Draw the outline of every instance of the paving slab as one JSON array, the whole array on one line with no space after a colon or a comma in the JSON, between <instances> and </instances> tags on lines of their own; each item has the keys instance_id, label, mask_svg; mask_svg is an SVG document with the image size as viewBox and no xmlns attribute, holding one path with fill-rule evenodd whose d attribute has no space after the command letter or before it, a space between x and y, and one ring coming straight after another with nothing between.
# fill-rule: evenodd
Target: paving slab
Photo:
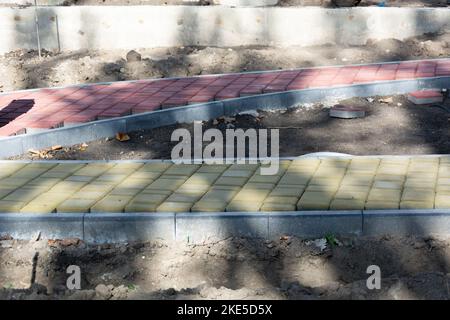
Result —
<instances>
[{"instance_id":1,"label":"paving slab","mask_svg":"<svg viewBox=\"0 0 450 320\"><path fill-rule=\"evenodd\" d=\"M408 100L418 105L434 103L440 103L444 101L444 97L441 91L439 90L422 90L420 91L415 91L408 94Z\"/></svg>"},{"instance_id":2,"label":"paving slab","mask_svg":"<svg viewBox=\"0 0 450 320\"><path fill-rule=\"evenodd\" d=\"M6 173L0 178L0 211L9 212L16 210L47 212L65 210L78 212L84 208L86 212L121 212L133 209L141 212L146 207L148 211L181 212L189 211L194 206L196 211L209 202L215 202L214 208L222 208L225 203L226 211L236 212L243 211L277 210L286 210L296 204L298 210L346 210L412 208L441 208L449 206L450 184L445 176L448 169L447 156L427 157L404 157L381 156L368 159L364 157L352 157L345 159L334 157L310 159L306 161L286 160L286 171L272 176L259 176L258 165L237 165L211 166L204 164L172 164L165 162L140 163L102 162L83 162L68 164L58 162L38 163L0 162ZM49 173L65 173L62 177L49 177ZM366 169L371 165L372 171L355 169ZM77 199L81 200L79 206L75 205ZM286 204L276 206L268 203Z\"/></svg>"},{"instance_id":3,"label":"paving slab","mask_svg":"<svg viewBox=\"0 0 450 320\"><path fill-rule=\"evenodd\" d=\"M320 70L327 70L328 67L291 70L255 72L250 73L257 77L255 81L261 76L274 76L263 87L255 91L253 82L245 81L244 85L237 85L248 77L248 73L240 73L232 75L233 79L229 80L230 75L215 75L216 80L210 84L203 83L212 76L199 76L187 78L176 78L171 81L164 79L153 79L125 82L108 83L108 88L111 92L106 109L97 107L92 101L104 99L104 92L95 89L100 84L94 84L61 88L49 88L5 93L0 95L0 111L4 110L3 118L12 120L0 127L0 136L6 137L26 133L30 135L29 139L20 141L22 151L44 147L39 132L45 134L45 130L65 126L73 128L72 138L74 142L82 130L92 130L91 135L92 139L113 136L118 132L133 131L172 124L178 122L191 122L195 120L205 120L231 113L243 111L249 108L248 102L254 97L262 96L261 101L253 99L260 108L271 107L275 104L282 104L290 99L289 94L283 97L266 93L278 93L293 90L306 90L324 87L330 88L373 83L388 83L392 80L380 81L376 73L370 73L363 79L354 78L351 82L337 75L353 74L358 71L368 68L378 68L398 66L398 62L366 65L336 66L336 73L329 82L320 81ZM430 64L433 70L425 75L415 71L405 74L401 68L394 68L393 77L394 81L438 79L450 76L450 59L417 60L415 64L424 63ZM190 91L189 86L179 86L184 81L189 81L193 87L197 84L205 89L219 83L218 91L206 99L196 99L197 94ZM413 99L421 98L438 99L428 91L420 91L410 94ZM17 105L31 102L31 108L18 117L16 115ZM141 116L137 118L124 117L123 121L111 123L109 119L133 114L137 110ZM253 94L249 97L235 100L225 108L220 101L240 97L242 91L243 95ZM275 84L286 75L290 75L295 70L295 76L282 86ZM57 145L58 133L65 133L54 129L55 133L46 144ZM48 101L57 98L60 105L57 109L48 106ZM45 119L51 119L58 110L58 119L44 121L34 116L38 112ZM77 125L103 119L107 121L97 121L95 127L85 127ZM146 92L149 97L143 106L138 101ZM215 102L197 105L191 102L206 102L210 100L220 100ZM4 147L17 149L12 142L7 142ZM303 80L309 78L307 85L295 86ZM72 110L78 110L75 116ZM156 118L153 113L160 113ZM90 99L79 98L88 96ZM184 109L180 106L190 106ZM163 90L166 94L162 95Z\"/></svg>"},{"instance_id":4,"label":"paving slab","mask_svg":"<svg viewBox=\"0 0 450 320\"><path fill-rule=\"evenodd\" d=\"M149 230L161 236L170 230L172 239L183 239L188 238L192 241L231 234L239 235L252 234L259 237L275 236L285 232L306 236L317 236L325 232L359 234L363 222L368 234L403 232L443 233L447 228L450 206L450 183L444 178L449 164L447 155L406 157L386 156L373 156L374 161L368 161L356 156L343 160L339 157L316 157L304 162L288 159L289 168L277 182L272 183L248 181L255 174L248 175L249 168L254 172L258 171L258 166L224 165L227 169L213 168L204 164L182 165L153 161L130 165L119 162L104 163L93 161L80 161L75 165L65 166L64 162L38 162L0 161L0 166L8 173L0 178L0 217L37 217L38 224L29 226L27 230L34 230L47 220L41 217L48 216L51 223L58 217L82 217L85 224L89 216L90 234L85 237L95 242L111 239L133 239L132 233L137 232L148 238L154 237ZM392 166L403 168L405 163L410 165L395 179L387 180L388 174L378 174L381 167ZM127 230L109 235L101 229L101 217L106 217L105 224L109 228L119 228L123 222ZM287 178L292 175L296 176L300 171L311 179L305 179L303 184L285 184ZM376 172L353 170L362 163L379 163ZM50 171L68 173L69 177L61 178L42 177ZM88 179L72 179L80 173L93 175ZM372 184L357 183L359 175L364 183L374 178ZM220 183L221 179L232 179L233 183ZM231 173L239 172L245 176L227 176ZM328 168L317 176L317 168ZM153 228L161 223L161 233ZM166 215L172 217L173 221L169 223ZM138 226L138 221L143 221L143 226ZM331 177L322 176L326 171ZM139 172L146 173L137 178ZM95 226L100 229L95 233Z\"/></svg>"}]
</instances>

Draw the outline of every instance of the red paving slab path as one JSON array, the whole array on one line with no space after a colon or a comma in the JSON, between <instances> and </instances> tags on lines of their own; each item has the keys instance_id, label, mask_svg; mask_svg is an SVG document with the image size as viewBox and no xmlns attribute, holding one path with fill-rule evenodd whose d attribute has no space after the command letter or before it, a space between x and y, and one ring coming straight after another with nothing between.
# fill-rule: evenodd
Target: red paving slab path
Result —
<instances>
[{"instance_id":1,"label":"red paving slab path","mask_svg":"<svg viewBox=\"0 0 450 320\"><path fill-rule=\"evenodd\" d=\"M96 120L117 117L192 104L259 94L324 87L348 85L374 82L450 76L450 58L448 59L412 61L363 65L297 69L293 70L203 76L173 79L153 79L130 82L118 82L110 84L95 84L83 86L16 92L0 95L0 136L9 136L38 130L78 124Z\"/></svg>"}]
</instances>

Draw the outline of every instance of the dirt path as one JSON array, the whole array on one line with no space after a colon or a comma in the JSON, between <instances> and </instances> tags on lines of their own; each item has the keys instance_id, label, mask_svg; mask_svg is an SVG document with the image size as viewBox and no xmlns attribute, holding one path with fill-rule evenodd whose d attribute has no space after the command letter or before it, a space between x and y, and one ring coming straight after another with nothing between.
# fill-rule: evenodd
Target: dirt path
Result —
<instances>
[{"instance_id":1,"label":"dirt path","mask_svg":"<svg viewBox=\"0 0 450 320\"><path fill-rule=\"evenodd\" d=\"M280 137L280 156L297 156L314 152L336 152L356 155L437 154L450 154L449 113L438 107L418 106L411 103L403 96L388 97L356 98L340 101L342 104L361 107L366 110L366 117L361 119L338 119L329 117L329 106L339 102L335 100L325 104L313 104L284 110L260 112L256 115L239 115L234 118L218 119L203 123L203 130L214 128L221 130L224 136L227 128L279 129ZM129 133L131 139L123 143L112 138L89 142L87 146L77 145L47 153L48 159L59 160L82 160L91 159L95 160L148 159L170 159L172 149L178 142L171 142L172 132L178 128L186 128L193 134L193 124L181 124L154 129ZM11 159L42 159L32 154L25 154ZM450 107L450 101L445 103ZM205 142L204 147L209 143Z\"/></svg>"},{"instance_id":2,"label":"dirt path","mask_svg":"<svg viewBox=\"0 0 450 320\"><path fill-rule=\"evenodd\" d=\"M0 240L0 299L227 299L448 299L450 243L450 239L426 238L383 238L379 239L359 238L338 239L340 245L328 246L323 251L312 242L290 237L275 241L235 238L203 245L192 245L160 242L100 245L88 245L74 240L54 241L30 241ZM82 291L66 290L66 268L70 265L77 265L81 268ZM366 286L368 265L379 265L382 275L381 290L368 290Z\"/></svg>"},{"instance_id":3,"label":"dirt path","mask_svg":"<svg viewBox=\"0 0 450 320\"><path fill-rule=\"evenodd\" d=\"M370 41L364 46L350 46L329 45L313 47L290 47L286 48L268 47L249 47L227 48L195 47L136 49L142 56L142 61L128 62L126 57L128 50L64 52L59 54L44 51L44 58L39 59L35 51L16 51L0 56L0 74L7 75L0 78L0 92L32 88L62 86L86 83L180 76L280 69L316 66L334 65L446 57L450 56L450 33L442 33L418 37L403 41L393 40Z\"/></svg>"}]
</instances>

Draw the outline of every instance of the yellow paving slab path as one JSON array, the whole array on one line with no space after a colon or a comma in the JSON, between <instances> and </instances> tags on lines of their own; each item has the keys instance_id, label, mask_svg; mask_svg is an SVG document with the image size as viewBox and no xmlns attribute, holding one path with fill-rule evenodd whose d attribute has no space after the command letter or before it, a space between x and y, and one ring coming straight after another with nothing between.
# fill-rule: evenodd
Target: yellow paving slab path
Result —
<instances>
[{"instance_id":1,"label":"yellow paving slab path","mask_svg":"<svg viewBox=\"0 0 450 320\"><path fill-rule=\"evenodd\" d=\"M176 164L169 161L129 162L25 162L6 161L0 162L0 213L38 213L69 212L73 213L104 212L208 212L326 210L399 209L437 209L450 208L450 156L440 156L318 157L303 157L280 161L280 169L276 175L261 175L260 164Z\"/></svg>"}]
</instances>

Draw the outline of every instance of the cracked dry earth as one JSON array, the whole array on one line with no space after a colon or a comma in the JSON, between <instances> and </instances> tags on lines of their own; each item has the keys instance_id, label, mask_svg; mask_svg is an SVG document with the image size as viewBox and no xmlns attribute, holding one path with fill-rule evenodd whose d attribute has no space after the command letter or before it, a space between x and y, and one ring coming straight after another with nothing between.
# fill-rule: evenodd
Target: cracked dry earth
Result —
<instances>
[{"instance_id":1,"label":"cracked dry earth","mask_svg":"<svg viewBox=\"0 0 450 320\"><path fill-rule=\"evenodd\" d=\"M291 237L283 237L276 241L257 239L231 238L217 242L198 245L164 242L88 245L76 239L55 240L19 241L4 237L0 244L0 299L448 299L450 275L450 238L389 237L375 238L344 238L337 241L340 245L328 246L323 251L313 242ZM67 277L66 268L70 265L77 265L81 268L82 290L68 290L65 286ZM381 290L367 290L366 281L369 276L366 272L367 267L374 264L381 267Z\"/></svg>"}]
</instances>

